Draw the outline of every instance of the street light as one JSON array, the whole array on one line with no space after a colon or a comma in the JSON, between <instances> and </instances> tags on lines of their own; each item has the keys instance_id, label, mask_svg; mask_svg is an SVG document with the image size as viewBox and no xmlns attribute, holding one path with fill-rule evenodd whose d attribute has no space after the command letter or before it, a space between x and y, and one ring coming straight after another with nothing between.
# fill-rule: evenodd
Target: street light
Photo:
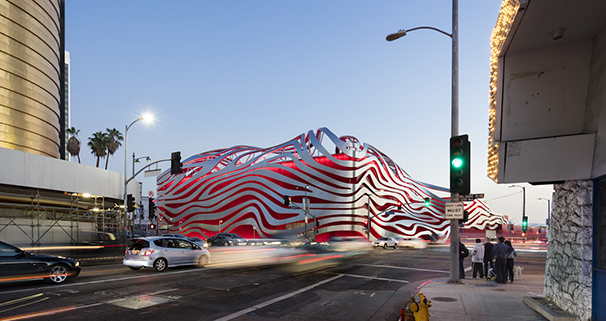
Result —
<instances>
[{"instance_id":1,"label":"street light","mask_svg":"<svg viewBox=\"0 0 606 321\"><path fill-rule=\"evenodd\" d=\"M148 156L144 156L136 158L135 159L135 154L133 151L133 163L132 167L133 167L132 173L134 176L135 170L135 164L140 164L140 160L145 158L148 163L151 162L151 158Z\"/></svg>"},{"instance_id":2,"label":"street light","mask_svg":"<svg viewBox=\"0 0 606 321\"><path fill-rule=\"evenodd\" d=\"M451 137L458 136L459 128L458 116L459 112L458 102L459 98L458 71L458 0L452 0L452 33L448 33L433 27L419 27L406 30L402 29L395 33L390 34L386 38L387 41L393 41L406 35L408 32L420 29L428 29L436 31L452 38L452 58L451 91ZM460 282L459 277L459 226L457 218L450 221L450 282ZM458 194L451 192L451 201L458 198Z\"/></svg>"},{"instance_id":3,"label":"street light","mask_svg":"<svg viewBox=\"0 0 606 321\"><path fill-rule=\"evenodd\" d=\"M219 223L219 233L221 233L221 228L222 220L220 220Z\"/></svg>"},{"instance_id":4,"label":"street light","mask_svg":"<svg viewBox=\"0 0 606 321\"><path fill-rule=\"evenodd\" d=\"M524 221L525 216L526 218L525 211L525 187L520 185L510 185L509 188L515 187L519 187L522 188L523 194L523 200L522 217L522 221Z\"/></svg>"},{"instance_id":5,"label":"street light","mask_svg":"<svg viewBox=\"0 0 606 321\"><path fill-rule=\"evenodd\" d=\"M128 137L128 131L132 125L141 120L144 120L145 122L149 122L153 121L153 115L144 115L141 117L136 119L129 125L125 126L124 143L125 156L124 169L124 193L123 198L124 204L123 219L120 220L123 224L123 232L126 238L127 225L126 227L126 215L127 209L126 205L127 201L127 186L128 180L127 173ZM134 169L133 174L134 176Z\"/></svg>"}]
</instances>

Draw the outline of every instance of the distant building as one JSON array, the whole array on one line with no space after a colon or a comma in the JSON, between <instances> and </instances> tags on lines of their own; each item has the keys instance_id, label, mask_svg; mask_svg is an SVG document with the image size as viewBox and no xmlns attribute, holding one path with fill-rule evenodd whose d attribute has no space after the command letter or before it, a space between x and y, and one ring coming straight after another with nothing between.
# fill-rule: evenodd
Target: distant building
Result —
<instances>
[{"instance_id":1,"label":"distant building","mask_svg":"<svg viewBox=\"0 0 606 321\"><path fill-rule=\"evenodd\" d=\"M4 1L0 9L0 69L3 75L0 79L0 163L0 239L16 245L38 246L89 242L102 239L105 233L120 234L124 220L119 211L123 196L124 184L124 175L93 167L65 161L69 158L66 149L66 130L70 127L69 88L69 53L65 51L64 10L65 0L48 0L32 1ZM140 196L139 184L133 180L128 191Z\"/></svg>"}]
</instances>

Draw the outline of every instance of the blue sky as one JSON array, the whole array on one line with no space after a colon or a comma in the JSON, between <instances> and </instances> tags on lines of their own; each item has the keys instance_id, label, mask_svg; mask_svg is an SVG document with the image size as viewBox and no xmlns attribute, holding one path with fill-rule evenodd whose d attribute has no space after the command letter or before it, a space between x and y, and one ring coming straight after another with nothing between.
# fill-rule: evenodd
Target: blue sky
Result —
<instances>
[{"instance_id":1,"label":"blue sky","mask_svg":"<svg viewBox=\"0 0 606 321\"><path fill-rule=\"evenodd\" d=\"M269 147L283 142L311 129L327 127L337 135L351 135L376 147L391 157L415 179L441 186L448 186L448 143L450 135L451 39L432 30L417 30L394 42L386 42L385 35L400 30L429 25L451 33L452 1L440 0L412 1L318 1L243 1L196 1L116 0L94 1L68 0L66 4L66 47L71 56L71 124L80 131L82 163L94 166L95 160L86 144L93 132L115 127L123 133L126 126L145 112L153 113L158 121L149 125L138 121L128 132L128 171L132 169L132 153L156 160L170 158L170 152L181 151L183 159L200 152L239 145ZM469 134L472 144L472 193L485 193L485 199L494 212L521 219L522 205L521 189L496 184L485 176L488 138L488 109L490 38L501 4L500 0L466 0L459 3L460 134ZM531 223L544 222L547 215L547 203L536 198L551 198L552 185L536 187L526 185L526 211ZM124 149L120 148L109 162L109 170L124 172ZM155 179L142 177L144 195L155 188ZM169 163L160 166L167 170Z\"/></svg>"}]
</instances>

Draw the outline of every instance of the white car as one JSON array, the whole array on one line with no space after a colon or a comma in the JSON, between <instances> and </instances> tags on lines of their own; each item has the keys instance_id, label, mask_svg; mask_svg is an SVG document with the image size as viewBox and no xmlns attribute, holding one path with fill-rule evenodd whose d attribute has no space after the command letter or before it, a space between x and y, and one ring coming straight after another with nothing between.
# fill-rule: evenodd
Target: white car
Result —
<instances>
[{"instance_id":1,"label":"white car","mask_svg":"<svg viewBox=\"0 0 606 321\"><path fill-rule=\"evenodd\" d=\"M418 249L423 249L427 247L428 243L425 241L421 240L417 238L406 238L402 236L397 236L395 237L398 243L398 246L402 247Z\"/></svg>"},{"instance_id":2,"label":"white car","mask_svg":"<svg viewBox=\"0 0 606 321\"><path fill-rule=\"evenodd\" d=\"M397 247L397 243L398 243L395 238L391 237L382 237L373 242L373 247L382 247L386 249L388 247L393 247L395 250Z\"/></svg>"}]
</instances>

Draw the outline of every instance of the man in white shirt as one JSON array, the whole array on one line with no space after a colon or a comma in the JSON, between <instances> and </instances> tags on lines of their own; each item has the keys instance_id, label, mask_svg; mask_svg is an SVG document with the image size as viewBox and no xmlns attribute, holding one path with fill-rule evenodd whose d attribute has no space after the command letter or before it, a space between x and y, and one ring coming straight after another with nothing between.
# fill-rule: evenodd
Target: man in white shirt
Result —
<instances>
[{"instance_id":1,"label":"man in white shirt","mask_svg":"<svg viewBox=\"0 0 606 321\"><path fill-rule=\"evenodd\" d=\"M481 278L485 277L484 276L483 262L484 260L484 248L482 244L481 243L481 239L476 239L476 244L473 249L472 254L472 278L476 278L477 274L478 270Z\"/></svg>"}]
</instances>

